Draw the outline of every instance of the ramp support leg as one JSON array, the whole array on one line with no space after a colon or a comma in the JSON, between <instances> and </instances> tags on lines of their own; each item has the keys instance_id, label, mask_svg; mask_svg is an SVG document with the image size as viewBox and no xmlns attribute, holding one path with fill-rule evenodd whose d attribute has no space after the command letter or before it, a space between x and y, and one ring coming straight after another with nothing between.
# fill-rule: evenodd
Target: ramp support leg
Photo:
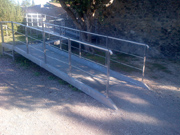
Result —
<instances>
[{"instance_id":1,"label":"ramp support leg","mask_svg":"<svg viewBox=\"0 0 180 135\"><path fill-rule=\"evenodd\" d=\"M71 68L72 70L71 61L71 41L72 40L68 39L68 46L69 60L69 75L72 76L72 75Z\"/></svg>"},{"instance_id":2,"label":"ramp support leg","mask_svg":"<svg viewBox=\"0 0 180 135\"><path fill-rule=\"evenodd\" d=\"M108 52L110 51L106 52L106 61L107 71L107 75L106 88L106 95L108 98L109 90L109 83L110 69L110 52Z\"/></svg>"},{"instance_id":3,"label":"ramp support leg","mask_svg":"<svg viewBox=\"0 0 180 135\"><path fill-rule=\"evenodd\" d=\"M26 42L26 50L27 54L29 54L28 41L28 35L27 26L25 26L25 30Z\"/></svg>"},{"instance_id":4,"label":"ramp support leg","mask_svg":"<svg viewBox=\"0 0 180 135\"><path fill-rule=\"evenodd\" d=\"M146 57L147 50L147 46L145 46L144 49L144 55L143 64L142 77L142 83L144 81L144 77L145 69Z\"/></svg>"},{"instance_id":5,"label":"ramp support leg","mask_svg":"<svg viewBox=\"0 0 180 135\"><path fill-rule=\"evenodd\" d=\"M82 47L80 43L79 44L79 57L81 58L82 53L81 52L81 47ZM82 41L82 40L81 33L82 35L81 29L79 35L79 40Z\"/></svg>"},{"instance_id":6,"label":"ramp support leg","mask_svg":"<svg viewBox=\"0 0 180 135\"><path fill-rule=\"evenodd\" d=\"M44 55L44 61L46 64L47 59L46 61L46 51L45 38L44 26L45 26L44 22L42 22L42 26L43 32L42 31L43 43Z\"/></svg>"},{"instance_id":7,"label":"ramp support leg","mask_svg":"<svg viewBox=\"0 0 180 135\"><path fill-rule=\"evenodd\" d=\"M14 56L14 52L15 40L14 31L14 27L13 22L11 22L12 30L13 42L13 46L12 53L13 61L15 59Z\"/></svg>"},{"instance_id":8,"label":"ramp support leg","mask_svg":"<svg viewBox=\"0 0 180 135\"><path fill-rule=\"evenodd\" d=\"M108 35L106 38L106 47L108 50ZM108 53L106 53L106 57L105 64L107 67L107 59L108 55L107 57Z\"/></svg>"},{"instance_id":9,"label":"ramp support leg","mask_svg":"<svg viewBox=\"0 0 180 135\"><path fill-rule=\"evenodd\" d=\"M1 35L2 43L4 43L4 39L3 30L2 23L0 21L1 31ZM4 56L4 47L2 47L2 53Z\"/></svg>"}]
</instances>

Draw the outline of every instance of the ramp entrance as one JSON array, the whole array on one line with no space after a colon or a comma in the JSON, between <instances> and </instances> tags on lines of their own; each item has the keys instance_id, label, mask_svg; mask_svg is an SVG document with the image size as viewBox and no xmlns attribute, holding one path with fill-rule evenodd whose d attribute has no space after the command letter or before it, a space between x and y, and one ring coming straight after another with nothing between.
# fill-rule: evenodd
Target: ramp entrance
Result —
<instances>
[{"instance_id":1,"label":"ramp entrance","mask_svg":"<svg viewBox=\"0 0 180 135\"><path fill-rule=\"evenodd\" d=\"M112 86L118 83L124 82L139 86L144 88L148 88L144 83L133 79L114 71L110 69L110 64L113 60L112 58L114 50L118 51L115 47L111 49L108 45L113 39L112 44L118 41L125 42L132 44L138 44L144 48L143 55L143 68L141 69L144 75L146 55L145 54L148 47L147 45L130 41L114 38L92 33L77 30L63 26L56 25L44 22L42 22L42 28L38 27L28 26L20 23L14 22L0 22L1 28L1 34L3 50L3 54L10 54L14 59L14 51L18 53L52 73L94 98L100 102L104 104L113 109L117 109L116 106L110 98L109 96L109 92ZM106 43L104 47L97 44L91 43L86 42L81 40L82 33L91 34L105 38ZM87 60L86 53L93 53L88 51L84 48L92 48L95 52L99 52L95 56L101 58L99 63L93 60ZM3 25L7 25L7 29L12 36L12 41L10 42L4 40L5 35L5 31ZM76 33L77 36L68 35L66 32L67 28L73 32L71 33ZM83 52L85 51L85 56L82 56Z\"/></svg>"}]
</instances>

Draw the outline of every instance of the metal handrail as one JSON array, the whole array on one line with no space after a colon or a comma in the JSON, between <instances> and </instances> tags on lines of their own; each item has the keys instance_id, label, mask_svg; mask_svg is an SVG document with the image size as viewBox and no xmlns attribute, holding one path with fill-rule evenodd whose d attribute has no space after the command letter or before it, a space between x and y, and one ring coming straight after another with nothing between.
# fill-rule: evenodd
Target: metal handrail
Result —
<instances>
[{"instance_id":1,"label":"metal handrail","mask_svg":"<svg viewBox=\"0 0 180 135\"><path fill-rule=\"evenodd\" d=\"M110 77L110 60L115 61L119 63L136 69L141 70L140 68L134 67L130 65L111 59L110 56L111 55L113 54L112 50L107 47L107 39L111 39L124 42L131 43L137 45L143 46L145 47L144 52L143 62L142 75L142 81L143 81L145 69L146 56L146 52L149 47L149 46L145 44L127 40L117 38L109 36L102 35L85 31L83 31L75 29L57 25L48 23L46 22L42 22L42 29L30 26L25 25L17 22L4 21L0 23L2 29L2 23L11 23L12 27L13 37L13 47L15 44L14 32L15 32L19 33L13 29L13 24L16 24L25 27L25 29L26 35L25 33L26 41L27 53L29 53L28 44L28 38L33 38L33 39L41 41L41 40L35 38L28 35L27 28L35 30L41 32L43 35L43 47L44 51L40 51L44 53L44 61L46 64L46 57L50 57L48 56L46 56L46 51L47 51L45 43L45 33L51 35L64 39L68 40L68 51L67 51L69 55L68 58L69 58L69 62L66 64L69 64L69 72L71 77L72 75L71 68L75 66L71 65L71 48L73 47L70 42L74 42L79 43L79 46L83 45L97 49L105 52L106 54L105 56L107 72L106 77L108 79L102 79L107 81L106 84L106 93L108 93ZM106 39L106 48L104 47L94 45L94 44L82 41L63 35L56 33L57 32L48 31L45 29L45 25L51 25L55 27L59 27L65 29L72 30L80 33L81 32L88 33L86 34L91 34L96 36L105 37ZM81 58L80 52L79 54L80 58ZM81 70L85 72L87 72L82 69ZM1 34L3 31L4 30L1 30ZM133 54L132 56L134 56ZM139 55L138 57L140 57ZM99 78L98 76L97 78ZM2 35L3 37L3 34Z\"/></svg>"},{"instance_id":2,"label":"metal handrail","mask_svg":"<svg viewBox=\"0 0 180 135\"><path fill-rule=\"evenodd\" d=\"M148 49L149 47L147 44L135 42L133 41L122 39L109 36L99 34L86 31L76 29L67 27L65 26L61 26L49 23L45 22L43 23L57 27L60 27L65 29L72 30L78 32L83 32L87 34L92 34L90 35L98 36L102 37L116 40L125 42L134 44L144 46L146 46Z\"/></svg>"},{"instance_id":3,"label":"metal handrail","mask_svg":"<svg viewBox=\"0 0 180 135\"><path fill-rule=\"evenodd\" d=\"M94 45L93 44L81 41L71 38L63 36L59 34L57 34L53 32L46 31L44 30L45 33L53 35L59 37L66 39L68 39L75 42L85 45L90 46L88 47L92 47L103 51L109 52L112 56L113 52L109 49L108 49ZM25 27L33 29L38 31L43 32L43 30L41 29L36 28L31 26L27 26L23 24L15 22L12 23L14 23ZM45 23L44 21L43 23Z\"/></svg>"},{"instance_id":4,"label":"metal handrail","mask_svg":"<svg viewBox=\"0 0 180 135\"><path fill-rule=\"evenodd\" d=\"M81 41L71 38L60 35L55 33L46 31L44 30L45 33L53 35L59 37L66 39L68 39L75 42L85 45L90 46L88 47L92 47L103 51L109 52L112 56L113 52L109 49L108 49L94 45L93 44ZM5 21L1 21L1 23L12 23L16 24L29 28L42 32L44 31L42 30L31 26L27 26L23 24L17 22ZM44 21L43 23L45 23Z\"/></svg>"},{"instance_id":5,"label":"metal handrail","mask_svg":"<svg viewBox=\"0 0 180 135\"><path fill-rule=\"evenodd\" d=\"M61 28L77 32L83 32L87 34L91 34L97 36L106 38L107 41L107 39L111 39L115 40L129 43L142 46L149 48L150 47L146 44L136 42L122 39L117 38L109 36L107 36L103 35L90 32L84 31L79 30L63 26L53 24L45 22L43 22L47 25L51 25L52 26ZM138 58L145 59L146 53L145 56L141 57L141 56L128 53L125 52L112 49L113 50L117 52L123 53L129 55L133 56ZM115 62L120 64L125 65L132 68L140 70L136 67L132 66L128 64L123 63L115 60L112 60ZM144 61L143 68L145 64L145 63ZM144 76L144 73L141 74L143 74L142 76ZM143 77L142 78L143 81ZM107 45L106 46L107 48ZM143 72L143 69L142 70Z\"/></svg>"},{"instance_id":6,"label":"metal handrail","mask_svg":"<svg viewBox=\"0 0 180 135\"><path fill-rule=\"evenodd\" d=\"M143 59L143 66L141 70L140 68L124 63L114 60L113 61L120 64L124 65L137 70L142 71L142 82L144 79L145 66L146 60L146 52L149 47L147 44L135 42L133 41L122 39L109 36L107 36L103 35L90 32L79 30L63 26L53 24L45 22L43 22L47 25L51 25L53 27L57 27L65 29L70 30L77 32L79 32L81 34L83 32L87 34L91 34L92 35L101 37L106 38L106 47L109 48L107 45L107 41L108 39L112 39L118 41L129 43L131 43L133 45L137 45L145 47L144 52L144 56L142 57L138 55L131 54L121 51L115 50L117 52L123 53L129 55L142 59ZM111 49L113 50L115 49Z\"/></svg>"},{"instance_id":7,"label":"metal handrail","mask_svg":"<svg viewBox=\"0 0 180 135\"><path fill-rule=\"evenodd\" d=\"M133 45L138 45L143 46L145 47L144 52L147 52L145 51L150 47L147 44L135 42L134 41L126 40L122 39L109 36L107 36L103 35L90 32L80 30L67 27L53 24L45 22L44 22L41 24L45 23L43 24L49 25L53 27L57 27L62 28L68 30L69 30L81 33L82 32L83 32L87 34L92 34L92 35L101 37L106 38L106 47L108 47L107 44L107 40L110 39L124 42L129 43L131 43ZM143 57L138 55L127 53L126 52L113 49L112 50L117 52L122 53L133 56L139 58L144 59L144 61L142 69L142 80L143 82L144 74L145 65L146 59L145 61L146 57L145 59L146 55L146 53L144 53L144 56ZM115 60L112 60L115 62L126 66L136 69L140 70L136 67L132 66L128 64L123 63ZM51 33L49 33L55 36L58 36L53 32ZM66 38L64 37L61 38L68 39L66 36ZM58 17L53 17L56 18ZM48 32L47 30L46 33ZM35 13L34 15L36 15Z\"/></svg>"}]
</instances>

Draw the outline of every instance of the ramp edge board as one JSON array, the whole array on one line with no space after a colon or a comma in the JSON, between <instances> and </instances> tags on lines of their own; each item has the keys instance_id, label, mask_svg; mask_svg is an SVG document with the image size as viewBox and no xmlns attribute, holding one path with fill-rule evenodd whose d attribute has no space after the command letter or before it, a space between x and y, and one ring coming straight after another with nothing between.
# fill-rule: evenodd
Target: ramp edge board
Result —
<instances>
[{"instance_id":1,"label":"ramp edge board","mask_svg":"<svg viewBox=\"0 0 180 135\"><path fill-rule=\"evenodd\" d=\"M67 74L59 70L58 70L52 66L48 64L47 64L43 61L29 54L27 54L24 50L18 49L20 48L14 47L15 51L28 59L45 69L50 72L62 79L66 81L77 88L82 91L88 95L92 97L103 104L112 109L117 110L117 108L114 102L109 98L108 98L103 94L87 85L81 82L76 79L73 78Z\"/></svg>"},{"instance_id":2,"label":"ramp edge board","mask_svg":"<svg viewBox=\"0 0 180 135\"><path fill-rule=\"evenodd\" d=\"M122 80L129 83L129 84L134 85L150 90L151 89L147 86L148 85L140 81L135 80L129 77L127 77L127 76L112 70L110 70L110 74L111 76L120 80ZM91 61L88 61L83 58L79 58L78 56L72 54L72 59L78 62L94 69L100 71L104 73L106 73L107 69L99 64L95 63ZM68 57L68 53L64 51L62 51L56 48L57 47L50 46L46 46L48 49L52 51L65 56Z\"/></svg>"},{"instance_id":3,"label":"ramp edge board","mask_svg":"<svg viewBox=\"0 0 180 135\"><path fill-rule=\"evenodd\" d=\"M10 50L13 50L13 45L5 43L2 43L2 47L4 47Z\"/></svg>"}]
</instances>

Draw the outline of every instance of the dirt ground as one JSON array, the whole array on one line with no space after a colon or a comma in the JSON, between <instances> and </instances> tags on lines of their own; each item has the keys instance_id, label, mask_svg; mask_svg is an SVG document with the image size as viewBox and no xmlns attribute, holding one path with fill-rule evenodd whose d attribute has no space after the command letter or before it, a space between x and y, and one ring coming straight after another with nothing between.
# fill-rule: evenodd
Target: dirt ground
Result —
<instances>
[{"instance_id":1,"label":"dirt ground","mask_svg":"<svg viewBox=\"0 0 180 135\"><path fill-rule=\"evenodd\" d=\"M158 77L161 75L163 79L156 78L146 79L146 83L151 87L151 91L144 90L134 87L129 88L125 86L121 86L118 99L114 98L116 103L119 103L118 110L112 110L106 107L92 98L83 93L78 91L41 68L30 62L24 61L18 61L17 57L15 62L10 58L1 56L0 59L0 129L0 135L33 135L65 135L74 134L81 135L88 134L97 135L103 135L107 134L109 135L120 134L127 135L150 134L171 135L180 134L180 90L178 84L175 84L180 80L177 80L179 71L169 73L153 71ZM166 78L166 74L170 74ZM139 91L139 94L134 92ZM176 81L172 82L174 78Z\"/></svg>"}]
</instances>

